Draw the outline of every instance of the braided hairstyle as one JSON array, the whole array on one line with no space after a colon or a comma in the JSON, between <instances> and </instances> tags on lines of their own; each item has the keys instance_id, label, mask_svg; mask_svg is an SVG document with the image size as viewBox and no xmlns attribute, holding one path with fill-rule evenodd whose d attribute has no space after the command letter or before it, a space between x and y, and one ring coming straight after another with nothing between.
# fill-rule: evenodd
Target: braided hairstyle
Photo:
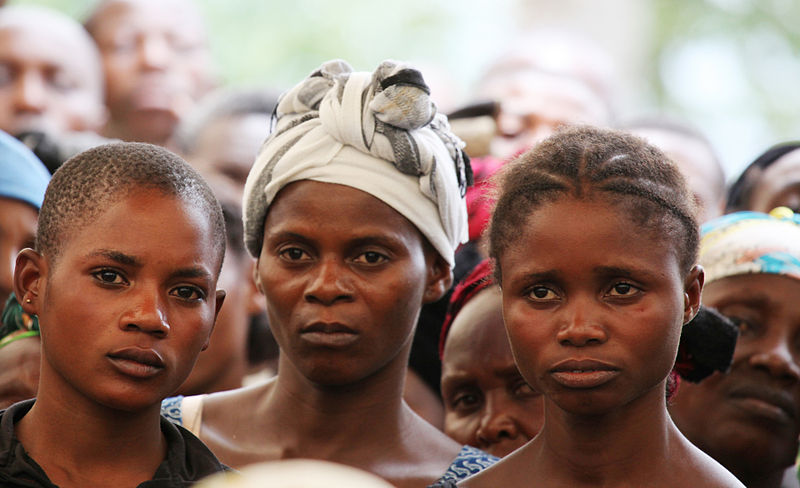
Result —
<instances>
[{"instance_id":1,"label":"braided hairstyle","mask_svg":"<svg viewBox=\"0 0 800 488\"><path fill-rule=\"evenodd\" d=\"M495 261L496 282L502 283L502 271L499 258L516 239L531 213L544 204L565 196L581 199L603 198L625 215L638 227L667 236L673 241L683 273L688 273L697 260L699 233L694 205L681 174L663 153L640 138L624 132L587 126L573 126L561 130L505 166L494 178L495 205L488 231L489 254Z\"/></svg>"}]
</instances>

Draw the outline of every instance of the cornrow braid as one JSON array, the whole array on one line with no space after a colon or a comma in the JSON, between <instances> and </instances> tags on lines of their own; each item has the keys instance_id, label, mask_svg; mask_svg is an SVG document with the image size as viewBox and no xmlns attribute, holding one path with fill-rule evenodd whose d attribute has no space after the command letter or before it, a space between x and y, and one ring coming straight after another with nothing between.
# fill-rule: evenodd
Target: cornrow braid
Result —
<instances>
[{"instance_id":1,"label":"cornrow braid","mask_svg":"<svg viewBox=\"0 0 800 488\"><path fill-rule=\"evenodd\" d=\"M163 148L151 144L123 142L98 146L78 154L65 162L54 174L47 189L39 216L36 240L36 250L50 258L55 262L60 255L64 244L73 234L88 225L112 204L127 196L133 191L140 189L152 189L193 204L207 216L215 238L214 251L218 253L221 268L226 245L225 223L220 205L209 186L197 172L178 156Z\"/></svg>"},{"instance_id":2,"label":"cornrow braid","mask_svg":"<svg viewBox=\"0 0 800 488\"><path fill-rule=\"evenodd\" d=\"M695 208L682 175L663 153L640 138L624 132L579 125L561 130L502 168L494 178L494 207L488 229L489 253L496 263L495 271L497 280L501 281L500 257L515 240L530 214L544 203L569 195L579 199L604 198L637 225L650 231L661 233L675 242L677 254L683 271L687 273L696 261L699 238L698 224L695 215Z\"/></svg>"}]
</instances>

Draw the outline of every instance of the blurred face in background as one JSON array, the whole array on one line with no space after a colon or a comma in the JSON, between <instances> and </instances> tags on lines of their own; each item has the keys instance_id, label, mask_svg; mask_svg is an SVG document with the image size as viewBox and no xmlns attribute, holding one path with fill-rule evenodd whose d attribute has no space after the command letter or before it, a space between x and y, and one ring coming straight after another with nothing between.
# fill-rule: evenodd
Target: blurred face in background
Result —
<instances>
[{"instance_id":1,"label":"blurred face in background","mask_svg":"<svg viewBox=\"0 0 800 488\"><path fill-rule=\"evenodd\" d=\"M448 333L442 360L442 393L445 409L445 433L458 442L478 447L495 456L502 457L519 448L537 434L543 422L543 400L540 394L531 388L522 377L515 364L503 322L501 292L497 286L493 286L478 293L458 312Z\"/></svg>"},{"instance_id":2,"label":"blurred face in background","mask_svg":"<svg viewBox=\"0 0 800 488\"><path fill-rule=\"evenodd\" d=\"M608 123L610 116L608 105L585 82L570 76L553 74L531 69L521 69L508 72L491 75L484 82L481 91L481 97L497 102L500 108L495 116L497 131L491 145L491 152L493 156L503 159L508 159L527 149L550 135L559 127L566 124L580 124L603 125Z\"/></svg>"},{"instance_id":3,"label":"blurred face in background","mask_svg":"<svg viewBox=\"0 0 800 488\"><path fill-rule=\"evenodd\" d=\"M193 4L185 0L112 0L101 4L87 23L87 27L99 46L102 55L107 89L106 102L111 112L111 120L106 129L106 135L123 139L162 144L166 143L179 120L191 109L198 99L208 92L214 85L213 65L207 43L206 32L199 13Z\"/></svg>"},{"instance_id":4,"label":"blurred face in background","mask_svg":"<svg viewBox=\"0 0 800 488\"><path fill-rule=\"evenodd\" d=\"M55 135L72 131L98 131L107 118L103 100L103 79L98 52L91 39L77 22L57 12L37 7L7 7L0 10L0 129L14 135L29 131L39 131Z\"/></svg>"}]
</instances>

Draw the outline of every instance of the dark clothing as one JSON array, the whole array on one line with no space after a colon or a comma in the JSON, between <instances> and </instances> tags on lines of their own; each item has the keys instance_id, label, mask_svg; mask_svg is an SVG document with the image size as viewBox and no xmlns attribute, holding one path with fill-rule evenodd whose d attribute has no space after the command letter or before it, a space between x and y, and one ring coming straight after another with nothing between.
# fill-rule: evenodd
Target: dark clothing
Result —
<instances>
[{"instance_id":1,"label":"dark clothing","mask_svg":"<svg viewBox=\"0 0 800 488\"><path fill-rule=\"evenodd\" d=\"M227 470L203 443L187 430L161 417L161 429L167 443L166 459L161 463L152 479L139 484L137 488L183 488L206 476L219 471ZM15 434L15 424L30 410L36 399L32 399L16 403L4 411L0 411L0 485L4 488L58 488L49 479L43 470L25 451Z\"/></svg>"}]
</instances>

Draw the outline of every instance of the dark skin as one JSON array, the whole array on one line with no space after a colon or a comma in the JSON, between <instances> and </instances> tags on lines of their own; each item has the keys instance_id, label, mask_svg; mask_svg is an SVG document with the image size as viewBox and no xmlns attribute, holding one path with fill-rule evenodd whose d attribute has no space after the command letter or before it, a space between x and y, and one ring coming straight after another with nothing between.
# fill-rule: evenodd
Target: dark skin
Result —
<instances>
[{"instance_id":1,"label":"dark skin","mask_svg":"<svg viewBox=\"0 0 800 488\"><path fill-rule=\"evenodd\" d=\"M690 440L729 469L750 488L780 488L785 470L793 467L797 453L797 440L800 435L800 313L797 309L796 298L800 292L800 280L785 276L761 273L726 277L708 284L703 294L703 301L738 323L740 332L730 371L726 374L715 374L699 384L682 383L669 410L676 423Z\"/></svg>"},{"instance_id":2,"label":"dark skin","mask_svg":"<svg viewBox=\"0 0 800 488\"><path fill-rule=\"evenodd\" d=\"M461 447L414 413L402 399L408 356L420 307L441 297L451 283L451 272L446 262L426 245L418 229L393 209L371 195L346 186L302 180L283 188L275 199L266 218L264 243L256 270L256 281L266 297L270 324L281 349L278 377L263 385L211 395L204 400L201 438L223 462L236 468L254 462L300 457L333 461L369 471L400 487L424 487L441 477Z\"/></svg>"},{"instance_id":3,"label":"dark skin","mask_svg":"<svg viewBox=\"0 0 800 488\"><path fill-rule=\"evenodd\" d=\"M442 394L446 412L444 430L453 439L479 448L497 457L503 457L525 444L538 433L543 422L543 404L541 395L530 388L516 367L503 322L501 292L497 286L492 286L476 294L459 312L449 329L442 359Z\"/></svg>"},{"instance_id":4,"label":"dark skin","mask_svg":"<svg viewBox=\"0 0 800 488\"><path fill-rule=\"evenodd\" d=\"M19 255L15 272L15 291L27 313L38 315L42 329L42 359L38 397L33 407L15 426L18 439L55 484L62 487L107 486L134 487L151 477L165 457L167 445L160 427L160 402L184 381L201 349L205 348L225 292L215 291L220 252L213 252L213 235L207 217L190 203L152 191L141 190L114 202L93 222L66 236L58 259L27 249ZM75 354L75 344L81 344L81 354Z\"/></svg>"},{"instance_id":5,"label":"dark skin","mask_svg":"<svg viewBox=\"0 0 800 488\"><path fill-rule=\"evenodd\" d=\"M704 272L698 266L683 272L671 242L636 227L603 198L577 200L567 195L533 211L516 241L498 259L502 273L503 313L511 346L522 376L544 396L545 421L541 431L533 440L496 464L458 485L470 487L524 486L534 480L542 487L627 487L634 486L665 487L685 486L726 487L744 486L718 464L687 441L668 417L664 395L666 377L674 362L681 326L693 317L699 307ZM569 218L571 225L559 225Z\"/></svg>"}]
</instances>

